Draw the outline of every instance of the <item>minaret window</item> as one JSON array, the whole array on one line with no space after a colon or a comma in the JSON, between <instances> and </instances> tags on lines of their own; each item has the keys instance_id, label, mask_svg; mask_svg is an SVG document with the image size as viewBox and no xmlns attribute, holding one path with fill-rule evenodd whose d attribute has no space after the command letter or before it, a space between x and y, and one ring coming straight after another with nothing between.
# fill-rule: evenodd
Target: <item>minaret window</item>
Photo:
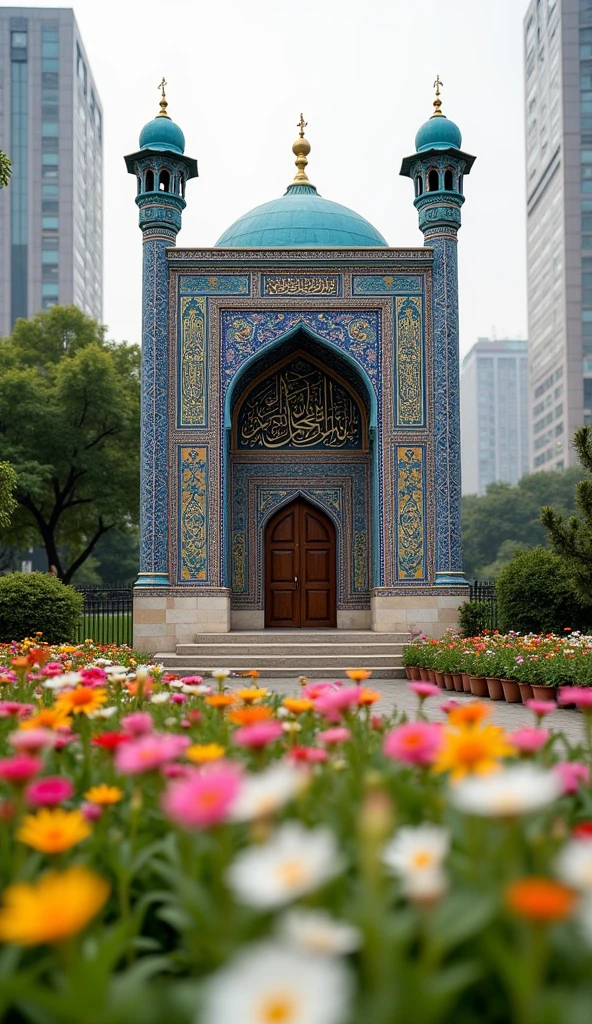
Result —
<instances>
[{"instance_id":1,"label":"minaret window","mask_svg":"<svg viewBox=\"0 0 592 1024\"><path fill-rule=\"evenodd\" d=\"M428 191L439 191L439 177L437 169L431 169L428 173Z\"/></svg>"},{"instance_id":2,"label":"minaret window","mask_svg":"<svg viewBox=\"0 0 592 1024\"><path fill-rule=\"evenodd\" d=\"M169 192L170 190L170 176L169 171L165 170L161 170L159 177L159 190Z\"/></svg>"},{"instance_id":3,"label":"minaret window","mask_svg":"<svg viewBox=\"0 0 592 1024\"><path fill-rule=\"evenodd\" d=\"M151 169L146 172L146 191L150 192L154 191L154 173Z\"/></svg>"},{"instance_id":4,"label":"minaret window","mask_svg":"<svg viewBox=\"0 0 592 1024\"><path fill-rule=\"evenodd\" d=\"M421 176L422 175L418 175L415 180L416 188L416 196L420 196L423 192L423 182Z\"/></svg>"},{"instance_id":5,"label":"minaret window","mask_svg":"<svg viewBox=\"0 0 592 1024\"><path fill-rule=\"evenodd\" d=\"M444 175L444 189L448 191L454 191L453 177L453 173L451 169L446 169Z\"/></svg>"}]
</instances>

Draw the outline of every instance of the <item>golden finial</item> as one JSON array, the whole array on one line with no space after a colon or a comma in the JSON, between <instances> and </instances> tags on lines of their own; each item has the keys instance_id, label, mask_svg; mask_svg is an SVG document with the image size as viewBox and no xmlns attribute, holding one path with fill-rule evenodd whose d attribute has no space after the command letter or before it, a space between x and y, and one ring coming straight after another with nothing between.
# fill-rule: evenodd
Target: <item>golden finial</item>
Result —
<instances>
[{"instance_id":1,"label":"golden finial","mask_svg":"<svg viewBox=\"0 0 592 1024\"><path fill-rule=\"evenodd\" d=\"M170 117L167 112L168 103L166 99L165 88L167 84L164 75L161 81L158 86L161 91L160 110L157 116L160 117Z\"/></svg>"},{"instance_id":2,"label":"golden finial","mask_svg":"<svg viewBox=\"0 0 592 1024\"><path fill-rule=\"evenodd\" d=\"M310 143L304 138L304 130L308 123L304 121L302 112L297 126L299 129L299 138L293 143L292 150L296 157L295 163L297 168L297 172L293 180L293 184L300 184L311 185L305 170L308 162L307 157L311 149Z\"/></svg>"},{"instance_id":3,"label":"golden finial","mask_svg":"<svg viewBox=\"0 0 592 1024\"><path fill-rule=\"evenodd\" d=\"M442 102L440 98L440 91L443 83L440 79L438 74L434 82L434 86L436 93L435 100L433 101L434 111L433 116L444 116L441 110Z\"/></svg>"}]
</instances>

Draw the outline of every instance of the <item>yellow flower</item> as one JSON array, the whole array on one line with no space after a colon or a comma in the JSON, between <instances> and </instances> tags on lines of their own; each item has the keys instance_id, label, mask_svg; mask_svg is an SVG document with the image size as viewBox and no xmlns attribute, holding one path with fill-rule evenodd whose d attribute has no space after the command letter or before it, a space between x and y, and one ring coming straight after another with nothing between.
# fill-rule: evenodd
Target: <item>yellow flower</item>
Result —
<instances>
[{"instance_id":1,"label":"yellow flower","mask_svg":"<svg viewBox=\"0 0 592 1024\"><path fill-rule=\"evenodd\" d=\"M234 696L245 703L252 703L265 697L267 693L267 689L263 688L256 688L252 687L250 688L244 688L235 692Z\"/></svg>"},{"instance_id":2,"label":"yellow flower","mask_svg":"<svg viewBox=\"0 0 592 1024\"><path fill-rule=\"evenodd\" d=\"M191 761L195 763L200 764L216 760L224 756L225 752L225 748L217 743L209 743L207 744L194 744L188 747L185 751L185 756Z\"/></svg>"},{"instance_id":3,"label":"yellow flower","mask_svg":"<svg viewBox=\"0 0 592 1024\"><path fill-rule=\"evenodd\" d=\"M294 714L298 714L314 709L314 704L312 700L307 698L292 698L288 697L283 700L282 704L288 711Z\"/></svg>"},{"instance_id":4,"label":"yellow flower","mask_svg":"<svg viewBox=\"0 0 592 1024\"><path fill-rule=\"evenodd\" d=\"M110 892L109 882L78 864L61 873L48 872L34 883L17 883L7 888L4 894L4 905L0 910L0 941L29 946L44 943L60 942L80 932L105 904Z\"/></svg>"},{"instance_id":5,"label":"yellow flower","mask_svg":"<svg viewBox=\"0 0 592 1024\"><path fill-rule=\"evenodd\" d=\"M17 834L17 838L22 842L44 853L59 853L69 849L86 838L91 834L91 827L80 810L69 811L58 808L53 809L42 808L34 815L29 815L24 818Z\"/></svg>"},{"instance_id":6,"label":"yellow flower","mask_svg":"<svg viewBox=\"0 0 592 1024\"><path fill-rule=\"evenodd\" d=\"M491 709L483 701L473 701L455 708L449 713L448 720L448 725L453 726L462 726L479 725L484 719L490 715Z\"/></svg>"},{"instance_id":7,"label":"yellow flower","mask_svg":"<svg viewBox=\"0 0 592 1024\"><path fill-rule=\"evenodd\" d=\"M102 688L93 689L93 688L79 685L75 689L65 691L59 694L56 700L56 708L63 710L66 714L76 714L83 713L88 715L97 710L107 702L107 690Z\"/></svg>"},{"instance_id":8,"label":"yellow flower","mask_svg":"<svg viewBox=\"0 0 592 1024\"><path fill-rule=\"evenodd\" d=\"M21 729L27 729L44 728L53 730L68 729L72 723L72 719L68 714L64 708L54 706L50 708L42 708L36 715L23 721L20 726Z\"/></svg>"},{"instance_id":9,"label":"yellow flower","mask_svg":"<svg viewBox=\"0 0 592 1024\"><path fill-rule=\"evenodd\" d=\"M443 730L443 745L434 765L434 771L439 772L450 771L452 780L457 781L470 774L486 774L499 769L499 759L513 755L517 752L508 742L501 727L488 724L484 726L470 725L454 729L446 727Z\"/></svg>"},{"instance_id":10,"label":"yellow flower","mask_svg":"<svg viewBox=\"0 0 592 1024\"><path fill-rule=\"evenodd\" d=\"M358 682L362 682L370 677L373 673L369 670L359 669L346 670L346 675L353 681Z\"/></svg>"},{"instance_id":11,"label":"yellow flower","mask_svg":"<svg viewBox=\"0 0 592 1024\"><path fill-rule=\"evenodd\" d=\"M123 796L123 791L119 788L115 786L110 786L105 783L91 787L84 795L86 800L98 805L104 806L114 804L120 801Z\"/></svg>"}]
</instances>

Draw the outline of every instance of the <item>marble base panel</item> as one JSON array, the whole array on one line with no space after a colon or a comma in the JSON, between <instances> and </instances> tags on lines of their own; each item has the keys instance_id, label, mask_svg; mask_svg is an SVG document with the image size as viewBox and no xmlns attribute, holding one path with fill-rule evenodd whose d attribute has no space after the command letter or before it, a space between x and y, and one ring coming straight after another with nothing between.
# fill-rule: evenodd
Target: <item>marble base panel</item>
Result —
<instances>
[{"instance_id":1,"label":"marble base panel","mask_svg":"<svg viewBox=\"0 0 592 1024\"><path fill-rule=\"evenodd\" d=\"M349 630L365 630L371 628L371 613L369 608L368 610L337 610L337 628ZM263 610L231 610L231 630L263 630L265 616Z\"/></svg>"},{"instance_id":2,"label":"marble base panel","mask_svg":"<svg viewBox=\"0 0 592 1024\"><path fill-rule=\"evenodd\" d=\"M134 590L133 645L135 649L153 654L157 652L174 652L178 643L194 643L200 633L226 633L230 631L230 594L218 592L213 595L195 593L186 595L164 590L147 594L145 588Z\"/></svg>"},{"instance_id":3,"label":"marble base panel","mask_svg":"<svg viewBox=\"0 0 592 1024\"><path fill-rule=\"evenodd\" d=\"M417 594L409 593L404 596L376 593L371 596L372 624L372 631L390 633L424 633L431 637L441 636L448 628L458 626L460 605L468 600L468 588L459 588L458 594Z\"/></svg>"}]
</instances>

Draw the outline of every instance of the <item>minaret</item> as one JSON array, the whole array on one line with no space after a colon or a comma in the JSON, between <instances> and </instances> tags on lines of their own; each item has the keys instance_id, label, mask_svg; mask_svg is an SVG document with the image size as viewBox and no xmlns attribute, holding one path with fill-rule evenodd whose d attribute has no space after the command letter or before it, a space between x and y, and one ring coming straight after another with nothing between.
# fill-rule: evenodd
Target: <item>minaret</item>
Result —
<instances>
[{"instance_id":1,"label":"minaret","mask_svg":"<svg viewBox=\"0 0 592 1024\"><path fill-rule=\"evenodd\" d=\"M161 91L160 110L156 117L145 125L140 134L138 151L124 158L128 171L137 177L136 203L139 209L139 223L143 240L141 443L140 548L140 570L136 587L168 586L168 478L169 474L167 452L169 363L168 354L169 318L167 248L175 246L185 206L185 183L198 174L196 160L184 156L185 139L182 130L169 118L164 78L158 87Z\"/></svg>"},{"instance_id":2,"label":"minaret","mask_svg":"<svg viewBox=\"0 0 592 1024\"><path fill-rule=\"evenodd\" d=\"M459 128L442 113L440 91L442 84L438 76L435 82L434 114L420 128L415 138L416 152L403 160L400 173L413 179L415 187L415 204L419 215L419 227L424 235L425 245L433 248L434 441L435 447L436 585L449 586L467 584L462 569L461 524L461 480L458 303L457 234L461 224L461 208L464 202L463 187L464 176L469 173L475 158L461 150L462 137Z\"/></svg>"}]
</instances>

